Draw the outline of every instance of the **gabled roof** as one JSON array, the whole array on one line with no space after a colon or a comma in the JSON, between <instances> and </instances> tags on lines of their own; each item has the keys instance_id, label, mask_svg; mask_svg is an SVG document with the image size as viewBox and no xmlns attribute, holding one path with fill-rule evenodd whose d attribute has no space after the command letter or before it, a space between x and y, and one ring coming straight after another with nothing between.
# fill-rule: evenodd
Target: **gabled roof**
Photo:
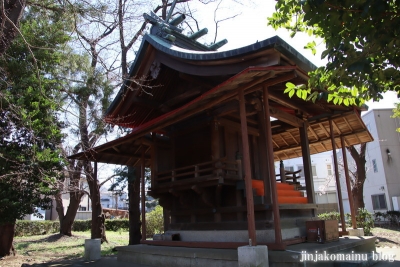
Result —
<instances>
[{"instance_id":1,"label":"gabled roof","mask_svg":"<svg viewBox=\"0 0 400 267\"><path fill-rule=\"evenodd\" d=\"M172 130L170 126L205 113L217 115L230 123L237 124L238 117L236 103L238 89L242 88L247 96L246 102L252 109L252 99L259 98L261 89L265 86L269 88L269 100L272 116L277 118L272 127L275 161L301 156L299 125L308 124L308 134L311 154L332 150L329 131L329 119L333 124L337 147L341 147L338 137L343 135L346 146L372 141L372 137L360 118L360 108L328 103L322 93L316 102L307 102L295 96L291 97L283 92L286 88L286 83L302 84L307 83L308 73L316 68L313 64L280 38L276 36L244 47L227 51L210 51L219 46L208 47L197 42L193 38L182 35L180 29L152 15L147 17L153 25L151 33L144 36L139 50L129 73L129 78L124 83L108 110L105 119L109 123L132 128L132 132L126 136L72 156L69 158L126 165L136 165L142 156L149 160L151 142L150 133L164 133ZM257 125L252 125L250 118L249 125L253 134L257 135Z\"/></svg>"},{"instance_id":2,"label":"gabled roof","mask_svg":"<svg viewBox=\"0 0 400 267\"><path fill-rule=\"evenodd\" d=\"M169 100L166 94L174 90L181 84L186 84L190 86L189 79L202 81L204 86L195 97L219 84L250 66L283 66L292 67L297 76L305 82L308 72L315 69L315 66L280 38L276 36L245 47L223 52L195 51L184 49L176 46L166 40L154 35L145 35L135 61L130 70L130 79L126 80L108 110L105 118L108 123L134 128L158 116L157 109L162 109L162 105ZM174 107L181 105L188 99L183 99L182 103L174 103Z\"/></svg>"},{"instance_id":3,"label":"gabled roof","mask_svg":"<svg viewBox=\"0 0 400 267\"><path fill-rule=\"evenodd\" d=\"M273 86L293 77L296 67L276 67L248 68L188 103L163 115L132 129L131 133L126 136L99 146L91 150L74 155L73 158L115 164L129 165L139 161L143 148L145 152L145 158L149 160L151 140L146 135L151 132L156 132L166 127L209 109L222 101L235 98L239 87L243 87L254 91L263 86ZM332 150L332 146L329 131L329 120L333 121L336 146L341 147L339 136L344 136L346 146L372 141L372 137L361 120L359 111L354 108L350 108L337 106L337 109L330 113L320 113L324 110L315 110L319 115L309 118L308 134L311 154ZM276 120L273 124L273 139L275 160L282 160L301 156L300 136L299 129ZM280 73L278 77L272 78L276 73ZM272 94L273 99L279 96ZM304 104L304 100L298 100Z\"/></svg>"}]
</instances>

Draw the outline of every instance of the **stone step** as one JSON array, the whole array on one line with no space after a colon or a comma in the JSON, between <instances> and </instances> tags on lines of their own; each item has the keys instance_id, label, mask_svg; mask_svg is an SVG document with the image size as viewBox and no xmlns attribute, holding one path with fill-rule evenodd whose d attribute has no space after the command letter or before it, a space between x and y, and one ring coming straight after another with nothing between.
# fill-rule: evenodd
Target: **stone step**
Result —
<instances>
[{"instance_id":1,"label":"stone step","mask_svg":"<svg viewBox=\"0 0 400 267\"><path fill-rule=\"evenodd\" d=\"M316 243L304 243L287 246L286 251L274 251L268 250L269 267L289 267L312 266L321 267L370 266L377 262L370 256L375 254L375 237L342 237L336 242L322 244ZM168 266L193 267L203 266L212 267L233 267L238 266L238 253L237 249L212 249L180 247L174 247L143 245L136 245L132 246L117 247L118 253L118 261L129 262L154 266ZM318 260L314 261L309 258L304 261L305 257L316 257L314 256L306 256L318 254L323 256L325 252L328 256L335 255L361 255L368 254L368 261L330 261Z\"/></svg>"}]
</instances>

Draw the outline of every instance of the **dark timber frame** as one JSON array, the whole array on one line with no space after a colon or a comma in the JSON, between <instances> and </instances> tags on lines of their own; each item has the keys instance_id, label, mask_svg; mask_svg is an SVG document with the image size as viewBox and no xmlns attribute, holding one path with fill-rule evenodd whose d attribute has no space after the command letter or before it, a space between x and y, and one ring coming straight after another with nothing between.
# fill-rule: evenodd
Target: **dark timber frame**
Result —
<instances>
[{"instance_id":1,"label":"dark timber frame","mask_svg":"<svg viewBox=\"0 0 400 267\"><path fill-rule=\"evenodd\" d=\"M290 237L284 229L301 228L293 222L312 218L316 209L310 155L336 149L335 137L342 139L338 147L371 141L372 137L360 118L361 108L330 104L325 94L321 92L316 102L306 102L295 96L291 98L283 92L286 88L286 83L303 84L308 80L307 73L316 68L309 61L278 37L273 37L242 48L220 52L215 50L220 44L208 47L182 34L178 28L152 14L145 17L153 24L150 34L145 35L129 75L107 112L105 120L111 124L132 128L131 133L121 138L71 156L76 159L133 166L141 170L142 243L156 245L224 248L234 248L243 245L267 244L270 249L282 250L288 245L305 241L303 234ZM172 233L180 233L184 241L146 240L145 213L145 167L151 168L151 187L149 193L158 199L164 210L164 228ZM299 156L303 157L307 198L298 196L298 192L289 192L296 197L281 195L283 188L298 189L295 179L286 181L284 176L278 184L275 173L275 162ZM216 237L221 230L238 232L247 230L248 239L240 237L230 240L223 235ZM215 231L208 239L202 239L204 235L191 236L191 232L202 232ZM265 240L265 231L272 231L274 238ZM338 193L340 193L340 184L337 176ZM337 173L337 161L335 157L335 172Z\"/></svg>"}]
</instances>

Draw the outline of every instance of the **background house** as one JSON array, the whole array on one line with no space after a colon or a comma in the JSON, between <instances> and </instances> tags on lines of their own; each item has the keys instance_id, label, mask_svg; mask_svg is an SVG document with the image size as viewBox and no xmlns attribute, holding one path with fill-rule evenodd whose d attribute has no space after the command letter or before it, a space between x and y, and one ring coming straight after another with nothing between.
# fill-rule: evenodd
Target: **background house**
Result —
<instances>
[{"instance_id":1,"label":"background house","mask_svg":"<svg viewBox=\"0 0 400 267\"><path fill-rule=\"evenodd\" d=\"M400 210L400 133L395 130L400 127L400 120L397 118L392 118L393 113L392 108L387 109L374 109L367 112L361 118L373 136L374 141L368 143L366 149L366 161L367 177L364 186L364 200L366 209L371 212L394 210ZM316 203L320 204L325 203L337 203L336 186L333 167L332 152L322 153L311 155L315 195ZM347 189L343 170L339 167L341 185L344 209L345 214L350 212ZM303 169L301 157L283 161L286 170L294 171ZM354 160L348 152L347 157L350 170L355 168ZM340 148L337 153L339 165L342 165L342 153ZM301 172L300 184L304 185L304 176ZM276 173L279 173L279 163L276 163Z\"/></svg>"},{"instance_id":2,"label":"background house","mask_svg":"<svg viewBox=\"0 0 400 267\"><path fill-rule=\"evenodd\" d=\"M371 212L393 210L399 210L400 198L400 133L395 130L400 127L400 122L398 118L392 118L393 113L392 108L388 109L374 109L369 111L361 117L373 137L374 141L367 143L366 152L366 159L367 177L364 186L364 200L366 209ZM340 173L341 180L344 211L349 213L348 194L345 186L344 173ZM348 154L349 169L354 164L351 156ZM338 152L338 157L341 161L341 152Z\"/></svg>"},{"instance_id":3,"label":"background house","mask_svg":"<svg viewBox=\"0 0 400 267\"><path fill-rule=\"evenodd\" d=\"M311 162L313 178L313 182L315 195L315 199L317 204L329 204L324 208L320 210L319 209L319 213L327 211L338 210L337 205L336 184L332 160L332 151L311 155ZM298 180L302 186L305 186L305 181L303 167L303 162L301 157L292 159L282 161L286 170L291 171L296 171L300 170L302 171L298 174L302 177ZM276 163L276 173L279 173L279 163Z\"/></svg>"}]
</instances>

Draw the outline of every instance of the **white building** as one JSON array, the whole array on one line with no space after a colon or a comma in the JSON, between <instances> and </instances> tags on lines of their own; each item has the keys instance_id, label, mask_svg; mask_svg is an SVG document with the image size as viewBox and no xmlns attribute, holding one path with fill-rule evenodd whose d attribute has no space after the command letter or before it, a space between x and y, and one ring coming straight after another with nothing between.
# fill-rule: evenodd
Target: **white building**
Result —
<instances>
[{"instance_id":1,"label":"white building","mask_svg":"<svg viewBox=\"0 0 400 267\"><path fill-rule=\"evenodd\" d=\"M337 203L336 190L336 185L335 178L333 174L332 151L311 155L311 163L315 196L315 200L317 204ZM303 161L301 157L296 158L283 161L286 170L292 171L296 171L301 170L300 174L301 178L299 181L302 186L305 186L305 181L303 167ZM276 173L279 173L279 164L276 163Z\"/></svg>"},{"instance_id":2,"label":"white building","mask_svg":"<svg viewBox=\"0 0 400 267\"><path fill-rule=\"evenodd\" d=\"M114 191L110 191L102 190L100 193L100 198L101 204L103 208L122 209L126 210L128 209L128 205L127 200L128 202L128 197L127 193L123 192L122 193Z\"/></svg>"},{"instance_id":3,"label":"white building","mask_svg":"<svg viewBox=\"0 0 400 267\"><path fill-rule=\"evenodd\" d=\"M369 111L361 117L375 140L366 144L366 180L364 184L364 201L366 209L371 212L380 211L399 210L400 198L400 133L395 130L400 127L400 120L397 118L390 118L393 114L392 108L388 109L374 109ZM344 174L341 174L342 195L344 202L344 211L349 213L348 194L345 185ZM350 169L354 163L351 156L347 154ZM338 152L338 156L341 156L341 152Z\"/></svg>"}]
</instances>

